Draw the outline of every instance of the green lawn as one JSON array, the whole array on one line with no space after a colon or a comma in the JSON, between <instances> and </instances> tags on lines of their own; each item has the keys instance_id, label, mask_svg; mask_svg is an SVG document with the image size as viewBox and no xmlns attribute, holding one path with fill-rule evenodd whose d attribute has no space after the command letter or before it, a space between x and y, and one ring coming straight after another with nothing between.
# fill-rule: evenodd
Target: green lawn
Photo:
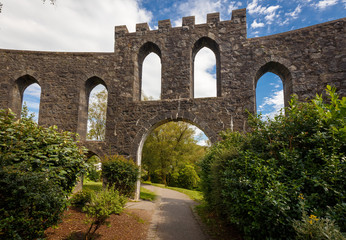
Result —
<instances>
[{"instance_id":1,"label":"green lawn","mask_svg":"<svg viewBox=\"0 0 346 240\"><path fill-rule=\"evenodd\" d=\"M157 198L155 197L157 197L155 193L146 189L142 187L140 189L140 199L144 200L153 201Z\"/></svg>"},{"instance_id":2,"label":"green lawn","mask_svg":"<svg viewBox=\"0 0 346 240\"><path fill-rule=\"evenodd\" d=\"M97 191L101 191L102 189L102 182L96 182L84 180L83 186L83 190Z\"/></svg>"},{"instance_id":3,"label":"green lawn","mask_svg":"<svg viewBox=\"0 0 346 240\"><path fill-rule=\"evenodd\" d=\"M144 182L142 183L148 184L159 187L164 188L165 188L177 191L185 194L191 198L193 200L198 201L196 202L200 202L204 199L203 198L202 192L199 191L186 189L174 187L165 186L164 184L160 184L148 182Z\"/></svg>"}]
</instances>

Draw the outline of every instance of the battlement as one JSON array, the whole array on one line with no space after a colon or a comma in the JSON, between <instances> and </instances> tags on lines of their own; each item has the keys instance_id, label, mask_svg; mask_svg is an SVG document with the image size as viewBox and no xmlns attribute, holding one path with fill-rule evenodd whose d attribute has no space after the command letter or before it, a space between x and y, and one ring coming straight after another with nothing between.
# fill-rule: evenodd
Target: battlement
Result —
<instances>
[{"instance_id":1,"label":"battlement","mask_svg":"<svg viewBox=\"0 0 346 240\"><path fill-rule=\"evenodd\" d=\"M220 14L219 12L207 14L206 24L195 24L195 16L188 16L182 18L182 26L176 27L172 27L170 19L162 20L158 21L158 30L150 30L148 23L140 23L136 24L136 33L129 32L126 26L124 25L119 26L115 26L115 38L123 37L128 34L134 34L139 33L140 35L146 32L155 32L157 31L162 32L166 32L172 29L182 28L187 29L185 28L193 29L198 26L217 27L220 23L238 25L242 25L246 26L246 8L241 9L233 10L231 20L220 21Z\"/></svg>"}]
</instances>

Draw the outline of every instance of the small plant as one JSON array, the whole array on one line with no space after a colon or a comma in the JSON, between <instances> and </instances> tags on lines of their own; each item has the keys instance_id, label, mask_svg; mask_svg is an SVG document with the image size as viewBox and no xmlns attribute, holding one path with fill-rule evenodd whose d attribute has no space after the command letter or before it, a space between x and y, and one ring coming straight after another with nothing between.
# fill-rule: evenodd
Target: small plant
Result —
<instances>
[{"instance_id":1,"label":"small plant","mask_svg":"<svg viewBox=\"0 0 346 240\"><path fill-rule=\"evenodd\" d=\"M130 159L126 159L125 157L118 155L114 155L110 156L106 156L103 158L102 169L102 176L104 181L108 186L113 188L123 195L130 197L132 197L134 193L136 183L138 179L139 175L139 167Z\"/></svg>"},{"instance_id":2,"label":"small plant","mask_svg":"<svg viewBox=\"0 0 346 240\"><path fill-rule=\"evenodd\" d=\"M83 209L84 212L86 212L88 218L90 218L91 224L85 236L85 240L89 240L93 239L96 231L103 225L107 224L107 220L111 214L119 214L122 212L127 200L126 197L119 195L119 192L111 188L107 188L102 191L97 193L92 193L90 202L86 203L85 207Z\"/></svg>"},{"instance_id":3,"label":"small plant","mask_svg":"<svg viewBox=\"0 0 346 240\"><path fill-rule=\"evenodd\" d=\"M297 235L297 239L306 240L327 240L331 239L336 240L346 240L345 236L340 232L339 227L335 223L335 221L328 218L319 218L315 215L312 214L308 215L305 209L305 200L303 194L300 194L298 198L299 198L299 204L302 211L302 220L293 220L293 227L295 230Z\"/></svg>"},{"instance_id":4,"label":"small plant","mask_svg":"<svg viewBox=\"0 0 346 240\"><path fill-rule=\"evenodd\" d=\"M72 206L74 206L82 209L87 203L91 201L91 198L93 191L89 190L84 190L77 193L72 196L71 201Z\"/></svg>"}]
</instances>

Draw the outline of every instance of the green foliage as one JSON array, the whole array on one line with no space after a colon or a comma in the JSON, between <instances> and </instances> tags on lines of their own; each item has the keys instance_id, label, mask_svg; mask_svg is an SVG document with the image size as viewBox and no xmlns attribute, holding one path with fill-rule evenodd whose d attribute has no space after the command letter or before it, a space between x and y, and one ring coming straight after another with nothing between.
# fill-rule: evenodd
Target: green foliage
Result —
<instances>
[{"instance_id":1,"label":"green foliage","mask_svg":"<svg viewBox=\"0 0 346 240\"><path fill-rule=\"evenodd\" d=\"M29 172L44 172L53 181L57 183L67 194L71 192L77 181L78 176L85 168L84 155L85 149L79 146L76 140L76 135L70 132L63 132L58 131L56 126L45 128L39 126L30 119L24 117L20 120L15 121L15 115L9 110L0 110L0 167L10 166L18 171Z\"/></svg>"},{"instance_id":2,"label":"green foliage","mask_svg":"<svg viewBox=\"0 0 346 240\"><path fill-rule=\"evenodd\" d=\"M119 214L122 212L127 200L127 198L120 195L118 191L117 191L112 188L107 188L102 191L97 193L94 192L92 193L90 202L86 203L86 204L83 210L91 220L91 225L86 235L86 239L92 239L94 234L100 226L106 224L106 220L110 217L111 214Z\"/></svg>"},{"instance_id":3,"label":"green foliage","mask_svg":"<svg viewBox=\"0 0 346 240\"><path fill-rule=\"evenodd\" d=\"M71 197L70 201L72 205L73 206L77 207L81 209L88 203L91 201L91 197L93 192L92 190L87 190L83 189L82 191L76 193Z\"/></svg>"},{"instance_id":4,"label":"green foliage","mask_svg":"<svg viewBox=\"0 0 346 240\"><path fill-rule=\"evenodd\" d=\"M100 141L104 141L105 139L106 114L107 112L107 103L108 93L106 89L104 89L96 94L95 96L90 96L94 100L90 102L88 112L88 128L87 139L92 140Z\"/></svg>"},{"instance_id":5,"label":"green foliage","mask_svg":"<svg viewBox=\"0 0 346 240\"><path fill-rule=\"evenodd\" d=\"M178 122L170 122L162 125L153 130L146 140L143 149L142 168L145 170L147 177L143 179L153 182L162 183L171 186L181 186L178 177L186 171L185 165L190 165L195 166L202 158L205 152L205 147L197 145L197 141L194 136L195 134L195 129L185 122L180 121Z\"/></svg>"},{"instance_id":6,"label":"green foliage","mask_svg":"<svg viewBox=\"0 0 346 240\"><path fill-rule=\"evenodd\" d=\"M178 187L188 189L195 189L199 187L200 179L196 171L195 170L194 166L188 164L181 168L178 174L177 175L177 183L176 187Z\"/></svg>"},{"instance_id":7,"label":"green foliage","mask_svg":"<svg viewBox=\"0 0 346 240\"><path fill-rule=\"evenodd\" d=\"M0 211L0 234L5 235L4 239L34 239L41 236L46 228L57 223L60 218L60 215L66 207L67 197L77 182L78 174L85 168L84 157L84 149L79 146L75 139L75 135L68 132L59 132L56 127L44 128L37 125L32 119L32 117L27 117L27 112L24 107L23 115L20 120L16 120L14 114L9 110L0 110L0 175L1 183L0 200L1 204Z\"/></svg>"},{"instance_id":8,"label":"green foliage","mask_svg":"<svg viewBox=\"0 0 346 240\"><path fill-rule=\"evenodd\" d=\"M336 221L342 231L346 230L345 212L346 166L345 162L346 142L346 98L339 99L334 90L328 86L327 91L329 98L327 102L323 101L322 96L317 95L315 99L310 102L297 102L296 98L291 99L290 105L285 111L286 115L281 114L272 120L263 121L258 117L250 117L249 122L253 130L246 135L238 133L227 132L223 134L223 140L214 146L212 148L202 162L202 187L206 200L211 207L218 210L220 214L231 223L238 225L248 238L257 239L273 238L278 239L291 239L296 235L291 221L300 219L302 212L299 206L298 196L302 192L306 199L308 212L312 211L318 216L327 216Z\"/></svg>"},{"instance_id":9,"label":"green foliage","mask_svg":"<svg viewBox=\"0 0 346 240\"><path fill-rule=\"evenodd\" d=\"M135 189L135 185L139 176L139 167L130 159L126 159L125 157L118 155L114 155L110 156L104 156L102 164L102 175L103 179L107 184L108 186L113 188L117 190L121 194L129 197L133 196Z\"/></svg>"},{"instance_id":10,"label":"green foliage","mask_svg":"<svg viewBox=\"0 0 346 240\"><path fill-rule=\"evenodd\" d=\"M303 195L299 195L302 212L302 220L293 220L293 227L297 234L297 239L306 240L327 240L331 239L336 240L346 240L346 237L340 231L334 220L330 220L329 218L319 218L312 214L308 216L305 210L305 200Z\"/></svg>"},{"instance_id":11,"label":"green foliage","mask_svg":"<svg viewBox=\"0 0 346 240\"><path fill-rule=\"evenodd\" d=\"M102 182L95 182L86 180L86 181L83 182L83 190L90 191L88 190L93 191L101 191L103 189Z\"/></svg>"},{"instance_id":12,"label":"green foliage","mask_svg":"<svg viewBox=\"0 0 346 240\"><path fill-rule=\"evenodd\" d=\"M0 171L0 239L14 239L18 240L25 239L29 240L44 236L44 230L57 223L60 219L61 215L66 207L66 198L60 187L55 184L52 180L48 179L46 173L36 172L21 172L11 168L2 168Z\"/></svg>"},{"instance_id":13,"label":"green foliage","mask_svg":"<svg viewBox=\"0 0 346 240\"><path fill-rule=\"evenodd\" d=\"M153 192L148 190L148 189L141 187L140 190L140 199L144 200L153 201L156 199L157 195Z\"/></svg>"}]
</instances>

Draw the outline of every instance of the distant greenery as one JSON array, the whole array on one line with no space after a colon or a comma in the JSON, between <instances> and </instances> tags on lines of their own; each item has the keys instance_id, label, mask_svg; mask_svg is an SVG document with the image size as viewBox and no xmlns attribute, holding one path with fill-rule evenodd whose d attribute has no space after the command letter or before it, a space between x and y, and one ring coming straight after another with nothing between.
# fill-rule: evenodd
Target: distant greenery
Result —
<instances>
[{"instance_id":1,"label":"distant greenery","mask_svg":"<svg viewBox=\"0 0 346 240\"><path fill-rule=\"evenodd\" d=\"M85 149L79 146L78 142L75 141L76 135L72 133L59 131L56 126L45 128L37 125L33 120L33 116L27 116L28 111L26 107L20 120L15 119L15 115L9 110L0 110L0 239L34 239L42 237L45 229L57 223L60 219L63 212L67 206L67 197L70 193L76 184L78 176L86 167L84 159Z\"/></svg>"},{"instance_id":2,"label":"distant greenery","mask_svg":"<svg viewBox=\"0 0 346 240\"><path fill-rule=\"evenodd\" d=\"M97 182L85 180L83 183L83 192L84 190L89 191L95 191L97 192L102 190L102 184L104 183L100 182Z\"/></svg>"},{"instance_id":3,"label":"distant greenery","mask_svg":"<svg viewBox=\"0 0 346 240\"><path fill-rule=\"evenodd\" d=\"M249 121L252 131L246 134L234 132L224 132L222 136L223 140L212 147L202 162L202 187L205 199L211 209L215 209L219 215L232 224L236 224L245 235L245 239L293 239L296 235L292 222L302 220L303 210L299 202L299 196L303 195L306 202L305 210L308 215L313 215L320 219L329 219L335 221L342 231L346 231L345 213L346 209L346 161L345 157L346 149L346 98L340 99L333 89L328 85L327 90L328 100L324 101L321 95L317 95L311 102L298 102L296 98L292 98L288 108L283 113L271 120L264 121L259 117L250 117Z\"/></svg>"},{"instance_id":4,"label":"distant greenery","mask_svg":"<svg viewBox=\"0 0 346 240\"><path fill-rule=\"evenodd\" d=\"M141 187L140 190L140 199L144 200L153 201L157 198L157 195L153 192L148 190L148 189Z\"/></svg>"},{"instance_id":5,"label":"distant greenery","mask_svg":"<svg viewBox=\"0 0 346 240\"><path fill-rule=\"evenodd\" d=\"M158 127L152 131L145 142L143 149L142 168L142 178L147 181L164 184L169 186L186 188L190 189L194 189L198 188L200 180L198 173L200 169L197 164L203 158L206 148L197 144L197 140L195 138L195 130L186 122L178 121L180 122L169 122Z\"/></svg>"},{"instance_id":6,"label":"distant greenery","mask_svg":"<svg viewBox=\"0 0 346 240\"><path fill-rule=\"evenodd\" d=\"M177 191L187 195L188 196L193 200L198 201L196 202L201 202L203 200L203 196L202 192L195 190L191 190L182 188L174 187L165 186L164 184L151 183L151 182L146 181L143 183L163 188L165 188Z\"/></svg>"}]
</instances>

